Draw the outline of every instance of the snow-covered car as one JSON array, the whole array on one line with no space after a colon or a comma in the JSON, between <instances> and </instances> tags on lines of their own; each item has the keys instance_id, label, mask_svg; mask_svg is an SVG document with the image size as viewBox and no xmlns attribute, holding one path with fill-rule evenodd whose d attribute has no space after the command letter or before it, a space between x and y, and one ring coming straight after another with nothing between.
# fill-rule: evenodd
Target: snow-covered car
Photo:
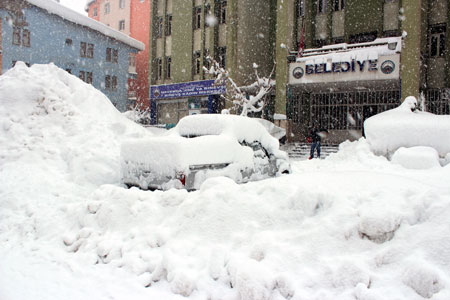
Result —
<instances>
[{"instance_id":1,"label":"snow-covered car","mask_svg":"<svg viewBox=\"0 0 450 300\"><path fill-rule=\"evenodd\" d=\"M280 150L278 140L270 135L262 124L251 118L232 115L205 114L184 117L178 124L167 136L163 136L130 140L123 143L121 149L122 181L128 186L136 186L142 189L158 189L183 188L189 190L197 190L207 178L221 176L229 177L238 183L242 183L290 173L290 166L288 156L285 152Z\"/></svg>"}]
</instances>

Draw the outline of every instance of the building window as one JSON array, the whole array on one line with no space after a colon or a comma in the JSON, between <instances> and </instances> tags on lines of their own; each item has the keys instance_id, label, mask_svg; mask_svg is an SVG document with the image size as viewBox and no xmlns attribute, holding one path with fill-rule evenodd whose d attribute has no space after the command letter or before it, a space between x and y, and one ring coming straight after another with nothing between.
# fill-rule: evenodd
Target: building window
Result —
<instances>
[{"instance_id":1,"label":"building window","mask_svg":"<svg viewBox=\"0 0 450 300\"><path fill-rule=\"evenodd\" d=\"M107 62L118 63L118 49L106 48L106 60Z\"/></svg>"},{"instance_id":2,"label":"building window","mask_svg":"<svg viewBox=\"0 0 450 300\"><path fill-rule=\"evenodd\" d=\"M79 79L81 79L83 81L87 80L86 79L86 73L84 71L80 71L79 74Z\"/></svg>"},{"instance_id":3,"label":"building window","mask_svg":"<svg viewBox=\"0 0 450 300\"><path fill-rule=\"evenodd\" d=\"M13 30L13 39L12 41L13 45L21 45L21 29L17 27L14 27Z\"/></svg>"},{"instance_id":4,"label":"building window","mask_svg":"<svg viewBox=\"0 0 450 300\"><path fill-rule=\"evenodd\" d=\"M344 10L345 6L345 0L334 0L334 11L337 11Z\"/></svg>"},{"instance_id":5,"label":"building window","mask_svg":"<svg viewBox=\"0 0 450 300\"><path fill-rule=\"evenodd\" d=\"M156 22L156 34L157 38L161 38L163 33L163 18L161 17L157 17Z\"/></svg>"},{"instance_id":6,"label":"building window","mask_svg":"<svg viewBox=\"0 0 450 300\"><path fill-rule=\"evenodd\" d=\"M91 84L93 83L93 73L91 72L86 72L86 83Z\"/></svg>"},{"instance_id":7,"label":"building window","mask_svg":"<svg viewBox=\"0 0 450 300\"><path fill-rule=\"evenodd\" d=\"M121 9L125 8L125 0L120 0L119 3L119 8Z\"/></svg>"},{"instance_id":8,"label":"building window","mask_svg":"<svg viewBox=\"0 0 450 300\"><path fill-rule=\"evenodd\" d=\"M119 23L119 31L121 31L125 30L125 20L120 20Z\"/></svg>"},{"instance_id":9,"label":"building window","mask_svg":"<svg viewBox=\"0 0 450 300\"><path fill-rule=\"evenodd\" d=\"M80 45L80 56L82 57L86 57L87 55L87 44L85 42L81 42Z\"/></svg>"},{"instance_id":10,"label":"building window","mask_svg":"<svg viewBox=\"0 0 450 300\"><path fill-rule=\"evenodd\" d=\"M114 63L118 63L118 51L117 49L113 49L112 54L112 62Z\"/></svg>"},{"instance_id":11,"label":"building window","mask_svg":"<svg viewBox=\"0 0 450 300\"><path fill-rule=\"evenodd\" d=\"M200 29L201 27L201 11L202 11L201 7L195 7L194 10L194 29Z\"/></svg>"},{"instance_id":12,"label":"building window","mask_svg":"<svg viewBox=\"0 0 450 300\"><path fill-rule=\"evenodd\" d=\"M109 14L110 12L110 3L106 3L104 7L104 10L105 14Z\"/></svg>"},{"instance_id":13,"label":"building window","mask_svg":"<svg viewBox=\"0 0 450 300\"><path fill-rule=\"evenodd\" d=\"M157 68L157 80L161 80L162 78L162 60L161 58L157 58L156 60Z\"/></svg>"},{"instance_id":14,"label":"building window","mask_svg":"<svg viewBox=\"0 0 450 300\"><path fill-rule=\"evenodd\" d=\"M80 45L80 55L81 57L92 58L94 57L94 44L88 44L84 42L81 42Z\"/></svg>"},{"instance_id":15,"label":"building window","mask_svg":"<svg viewBox=\"0 0 450 300\"><path fill-rule=\"evenodd\" d=\"M129 53L129 66L130 68L134 68L135 70L136 66L136 53Z\"/></svg>"},{"instance_id":16,"label":"building window","mask_svg":"<svg viewBox=\"0 0 450 300\"><path fill-rule=\"evenodd\" d=\"M318 14L322 14L327 12L327 0L317 0L317 12Z\"/></svg>"},{"instance_id":17,"label":"building window","mask_svg":"<svg viewBox=\"0 0 450 300\"><path fill-rule=\"evenodd\" d=\"M105 89L110 89L111 87L111 77L110 75L106 75L105 78Z\"/></svg>"},{"instance_id":18,"label":"building window","mask_svg":"<svg viewBox=\"0 0 450 300\"><path fill-rule=\"evenodd\" d=\"M87 51L86 55L87 53L86 57L89 58L93 58L94 56L94 44L87 44Z\"/></svg>"},{"instance_id":19,"label":"building window","mask_svg":"<svg viewBox=\"0 0 450 300\"><path fill-rule=\"evenodd\" d=\"M96 6L93 10L93 15L94 17L98 16L98 10Z\"/></svg>"},{"instance_id":20,"label":"building window","mask_svg":"<svg viewBox=\"0 0 450 300\"><path fill-rule=\"evenodd\" d=\"M30 47L31 46L30 41L30 31L26 29L25 28L22 32L22 42L23 46L28 47Z\"/></svg>"},{"instance_id":21,"label":"building window","mask_svg":"<svg viewBox=\"0 0 450 300\"><path fill-rule=\"evenodd\" d=\"M227 1L225 0L221 0L219 3L219 7L218 12L219 12L218 16L219 24L226 24L227 8Z\"/></svg>"},{"instance_id":22,"label":"building window","mask_svg":"<svg viewBox=\"0 0 450 300\"><path fill-rule=\"evenodd\" d=\"M446 30L446 25L444 24L438 24L440 25L435 25L429 28L429 56L432 57L443 57L444 55L445 50Z\"/></svg>"},{"instance_id":23,"label":"building window","mask_svg":"<svg viewBox=\"0 0 450 300\"><path fill-rule=\"evenodd\" d=\"M68 46L72 46L73 42L72 39L67 38L65 41L65 45Z\"/></svg>"},{"instance_id":24,"label":"building window","mask_svg":"<svg viewBox=\"0 0 450 300\"><path fill-rule=\"evenodd\" d=\"M166 57L165 70L165 77L166 79L170 79L171 77L171 57Z\"/></svg>"},{"instance_id":25,"label":"building window","mask_svg":"<svg viewBox=\"0 0 450 300\"><path fill-rule=\"evenodd\" d=\"M111 85L112 90L117 90L118 82L117 78L116 76L112 76Z\"/></svg>"},{"instance_id":26,"label":"building window","mask_svg":"<svg viewBox=\"0 0 450 300\"><path fill-rule=\"evenodd\" d=\"M111 62L112 60L112 49L110 48L106 48L106 60L107 62Z\"/></svg>"},{"instance_id":27,"label":"building window","mask_svg":"<svg viewBox=\"0 0 450 300\"><path fill-rule=\"evenodd\" d=\"M226 47L219 47L218 50L218 60L220 67L225 68L226 66Z\"/></svg>"},{"instance_id":28,"label":"building window","mask_svg":"<svg viewBox=\"0 0 450 300\"><path fill-rule=\"evenodd\" d=\"M299 18L304 17L305 15L305 0L297 0L296 3L296 17Z\"/></svg>"},{"instance_id":29,"label":"building window","mask_svg":"<svg viewBox=\"0 0 450 300\"><path fill-rule=\"evenodd\" d=\"M170 36L172 32L172 15L166 15L165 30L165 34L166 36Z\"/></svg>"},{"instance_id":30,"label":"building window","mask_svg":"<svg viewBox=\"0 0 450 300\"><path fill-rule=\"evenodd\" d=\"M195 53L194 51L194 57L193 55L194 61L194 75L196 75L200 74L201 70L201 55L200 51L196 51Z\"/></svg>"}]
</instances>

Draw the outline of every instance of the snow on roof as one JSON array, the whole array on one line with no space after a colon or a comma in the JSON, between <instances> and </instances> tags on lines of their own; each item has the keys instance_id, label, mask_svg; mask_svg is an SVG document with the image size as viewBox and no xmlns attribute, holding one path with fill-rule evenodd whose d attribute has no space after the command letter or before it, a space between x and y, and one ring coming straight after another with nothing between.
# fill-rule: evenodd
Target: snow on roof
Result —
<instances>
[{"instance_id":1,"label":"snow on roof","mask_svg":"<svg viewBox=\"0 0 450 300\"><path fill-rule=\"evenodd\" d=\"M94 3L96 0L86 0L85 9L87 12L89 9L90 4Z\"/></svg>"},{"instance_id":2,"label":"snow on roof","mask_svg":"<svg viewBox=\"0 0 450 300\"><path fill-rule=\"evenodd\" d=\"M370 42L354 44L340 43L342 44L329 45L314 49L308 49L304 51L303 57L295 59L297 62L301 62L305 61L311 64L317 63L315 64L323 63L331 59L333 62L337 62L354 59L359 60L376 59L380 56L392 55L401 52L402 45L401 41L401 37L392 37L388 38L380 38Z\"/></svg>"},{"instance_id":3,"label":"snow on roof","mask_svg":"<svg viewBox=\"0 0 450 300\"><path fill-rule=\"evenodd\" d=\"M141 42L130 37L99 22L81 14L73 10L59 4L53 1L47 0L25 0L29 3L35 6L43 9L52 14L58 15L62 18L74 23L91 28L92 29L126 44L141 51L145 49L145 45Z\"/></svg>"}]
</instances>

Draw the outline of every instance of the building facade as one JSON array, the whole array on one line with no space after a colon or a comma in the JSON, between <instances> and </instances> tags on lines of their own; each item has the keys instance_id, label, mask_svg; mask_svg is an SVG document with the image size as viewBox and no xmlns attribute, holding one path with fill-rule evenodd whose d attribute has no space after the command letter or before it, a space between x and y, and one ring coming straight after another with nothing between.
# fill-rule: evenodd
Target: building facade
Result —
<instances>
[{"instance_id":1,"label":"building facade","mask_svg":"<svg viewBox=\"0 0 450 300\"><path fill-rule=\"evenodd\" d=\"M4 72L14 66L17 61L22 61L29 65L52 63L92 85L104 93L120 111L125 111L129 104L127 100L127 83L129 76L129 57L144 49L143 44L125 35L62 6L52 1L33 0L25 1L11 0L0 2L0 11L2 62L1 72Z\"/></svg>"},{"instance_id":2,"label":"building facade","mask_svg":"<svg viewBox=\"0 0 450 300\"><path fill-rule=\"evenodd\" d=\"M372 115L397 106L408 96L424 97L427 111L440 114L450 114L450 40L447 36L450 29L450 0L387 0L381 1L369 0L278 0L277 11L277 46L276 50L277 70L276 78L277 84L276 113L287 114L291 141L304 141L309 127L323 127L330 130L329 143L338 143L347 139L354 140L363 135L363 121ZM297 49L302 49L300 56ZM288 64L279 63L287 60ZM287 47L279 47L282 43Z\"/></svg>"},{"instance_id":3,"label":"building facade","mask_svg":"<svg viewBox=\"0 0 450 300\"><path fill-rule=\"evenodd\" d=\"M151 0L87 0L86 9L89 17L100 22L133 38L140 41L145 45L145 49L141 51L134 57L130 57L130 64L134 69L135 76L129 80L129 100L133 106L137 106L141 109L147 109L149 106L149 85L148 81L149 75L149 71L148 58L150 23Z\"/></svg>"},{"instance_id":4,"label":"building facade","mask_svg":"<svg viewBox=\"0 0 450 300\"><path fill-rule=\"evenodd\" d=\"M212 93L196 94L190 97L188 93L171 93L171 97L161 98L161 89L176 91L182 82L184 90L194 89L198 86L204 86L212 77L204 72L203 67L209 68L208 56L213 58L229 71L232 77L240 87L255 82L253 64L259 65L259 74L269 74L273 67L276 18L276 0L253 1L225 0L152 0L152 17L151 21L149 65L151 66L150 82L152 91L158 91L156 95L150 94L154 122L162 124L174 124L185 115L196 113L218 113L225 105L217 93L220 89L211 89Z\"/></svg>"}]
</instances>

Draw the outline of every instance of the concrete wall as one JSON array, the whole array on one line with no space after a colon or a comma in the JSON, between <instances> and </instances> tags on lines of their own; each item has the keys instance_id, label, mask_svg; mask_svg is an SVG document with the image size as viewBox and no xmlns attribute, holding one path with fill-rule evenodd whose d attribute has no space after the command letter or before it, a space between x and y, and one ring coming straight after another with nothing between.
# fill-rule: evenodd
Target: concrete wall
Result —
<instances>
[{"instance_id":1,"label":"concrete wall","mask_svg":"<svg viewBox=\"0 0 450 300\"><path fill-rule=\"evenodd\" d=\"M12 45L13 28L9 24L10 17L7 11L0 9L0 17L2 21L1 32L2 37L3 59L2 73L11 68L13 61L23 61L30 64L42 64L53 63L63 69L71 69L72 74L78 76L80 71L93 72L93 86L102 91L119 110L126 111L127 100L128 66L129 53L137 51L125 44L94 31L67 21L55 15L51 15L34 6L23 10L31 37L31 47ZM80 57L80 42L94 43L94 58ZM106 48L119 49L118 63L106 62ZM117 90L105 89L105 75L117 76L118 80ZM66 39L72 39L72 45L66 45Z\"/></svg>"}]
</instances>

